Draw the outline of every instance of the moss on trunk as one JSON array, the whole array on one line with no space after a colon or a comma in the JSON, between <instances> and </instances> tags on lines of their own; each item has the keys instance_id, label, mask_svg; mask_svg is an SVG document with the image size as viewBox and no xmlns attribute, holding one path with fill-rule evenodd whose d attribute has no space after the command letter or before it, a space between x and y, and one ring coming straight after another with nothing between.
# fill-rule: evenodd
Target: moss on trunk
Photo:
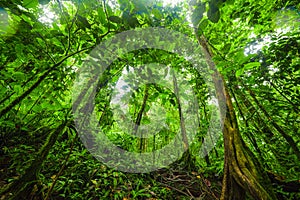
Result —
<instances>
[{"instance_id":1,"label":"moss on trunk","mask_svg":"<svg viewBox=\"0 0 300 200\"><path fill-rule=\"evenodd\" d=\"M241 200L245 199L247 191L254 199L260 200L277 199L271 185L271 183L266 173L263 169L259 162L245 144L240 134L235 113L229 93L226 84L222 75L218 72L212 59L213 55L204 36L199 37L195 30L195 34L199 43L203 48L205 58L209 67L209 69L213 71L213 80L218 100L219 106L226 109L226 113L221 113L221 117L224 122L223 133L225 153L223 185L222 188L221 200Z\"/></svg>"}]
</instances>

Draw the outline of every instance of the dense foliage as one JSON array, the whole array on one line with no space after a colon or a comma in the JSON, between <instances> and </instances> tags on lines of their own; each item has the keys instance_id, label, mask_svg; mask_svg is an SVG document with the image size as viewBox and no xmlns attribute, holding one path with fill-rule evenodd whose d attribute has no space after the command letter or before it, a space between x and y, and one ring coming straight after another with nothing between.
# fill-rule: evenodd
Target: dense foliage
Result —
<instances>
[{"instance_id":1,"label":"dense foliage","mask_svg":"<svg viewBox=\"0 0 300 200\"><path fill-rule=\"evenodd\" d=\"M167 6L161 1L131 0L108 1L104 0L63 1L47 0L2 0L0 4L0 130L0 199L186 199L215 199L224 198L224 192L228 186L223 175L227 176L226 163L235 163L228 155L226 129L223 138L214 138L214 148L203 158L199 152L207 134L216 130L209 129L212 117L216 114L217 100L209 91L211 86L195 68L183 57L161 49L138 49L116 59L107 68L99 81L95 97L95 112L100 126L109 140L115 145L127 151L141 153L150 152L161 149L175 139L178 133L184 134L184 123L181 116L185 100L190 100L189 94L180 102L176 93L179 82L184 91L193 91L198 106L193 119L197 122L196 137L182 157L168 167L144 174L127 173L108 167L91 155L80 139L72 111L74 84L78 72L82 69L92 50L103 41L127 30L137 30L149 27L167 28L186 35L199 46L208 46L209 53L202 62L209 62L210 57L220 73L233 108L228 110L231 117L236 116L238 126L236 131L242 136L234 141L242 144L240 149L234 147L235 155L246 154L250 164L257 164L258 170L252 166L244 166L237 157L238 167L250 168L259 175L254 181L267 185L266 191L280 199L300 199L300 94L299 90L300 76L300 4L295 0L288 1L196 0ZM131 119L138 125L150 125L160 130L150 137L143 137L144 132L135 127L131 127L139 137L128 134L128 124L121 124L126 119ZM156 83L139 84L142 80L159 76L169 80L175 92ZM244 198L258 199L253 193L235 178L239 186L248 195ZM120 94L129 90L133 90L119 100ZM159 67L149 68L150 63L159 63ZM128 107L125 114L121 103L126 103Z\"/></svg>"}]
</instances>

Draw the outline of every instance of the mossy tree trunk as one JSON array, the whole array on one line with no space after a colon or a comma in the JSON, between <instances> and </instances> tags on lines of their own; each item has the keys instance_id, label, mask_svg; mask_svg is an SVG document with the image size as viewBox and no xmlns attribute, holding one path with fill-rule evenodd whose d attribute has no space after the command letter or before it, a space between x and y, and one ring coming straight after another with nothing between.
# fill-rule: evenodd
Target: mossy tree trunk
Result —
<instances>
[{"instance_id":1,"label":"mossy tree trunk","mask_svg":"<svg viewBox=\"0 0 300 200\"><path fill-rule=\"evenodd\" d=\"M223 134L224 144L224 172L221 200L243 200L246 196L246 192L251 195L255 199L259 200L270 199L277 199L271 186L271 183L266 173L262 168L259 162L245 144L240 134L235 112L232 103L231 98L224 80L222 76L218 72L212 59L213 55L204 36L199 37L196 32L198 43L202 46L206 60L210 69L214 72L213 77L214 84L218 100L219 106L226 106L226 114L220 117L224 120ZM224 98L226 102L223 102Z\"/></svg>"}]
</instances>

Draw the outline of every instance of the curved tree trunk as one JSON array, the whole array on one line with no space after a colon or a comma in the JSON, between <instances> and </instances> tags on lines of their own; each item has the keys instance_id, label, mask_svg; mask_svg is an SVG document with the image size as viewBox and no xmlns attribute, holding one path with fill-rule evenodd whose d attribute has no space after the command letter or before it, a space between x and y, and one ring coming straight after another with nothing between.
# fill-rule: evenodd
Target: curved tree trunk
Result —
<instances>
[{"instance_id":1,"label":"curved tree trunk","mask_svg":"<svg viewBox=\"0 0 300 200\"><path fill-rule=\"evenodd\" d=\"M196 32L195 34L199 43L203 48L205 57L210 69L214 72L213 79L216 90L219 106L226 106L227 111L225 115L221 116L224 121L223 134L225 152L224 171L223 184L221 198L223 200L244 200L247 192L255 199L259 200L270 199L277 199L271 187L270 181L265 171L263 171L261 165L250 150L246 146L240 134L232 102L225 82L222 76L218 72L212 59L213 55L204 36L199 37ZM227 102L222 102L225 96Z\"/></svg>"}]
</instances>

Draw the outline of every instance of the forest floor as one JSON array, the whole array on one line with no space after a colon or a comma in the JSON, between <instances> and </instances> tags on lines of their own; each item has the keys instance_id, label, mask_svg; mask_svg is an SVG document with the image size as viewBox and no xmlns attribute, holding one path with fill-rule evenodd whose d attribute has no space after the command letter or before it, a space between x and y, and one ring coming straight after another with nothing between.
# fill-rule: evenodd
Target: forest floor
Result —
<instances>
[{"instance_id":1,"label":"forest floor","mask_svg":"<svg viewBox=\"0 0 300 200\"><path fill-rule=\"evenodd\" d=\"M141 179L145 179L143 182L145 183L144 188L151 187L150 185L147 185L150 179L155 182L157 186L167 190L172 194L172 198L177 199L197 199L212 200L219 199L220 194L221 190L221 180L205 178L204 176L196 172L192 172L183 169L179 166L173 165L172 167L165 169L161 169L157 171L149 173L145 176L141 177ZM0 188L6 187L13 179L17 179L21 176L17 172L15 168L11 168L12 160L7 155L1 156L0 161ZM44 199L42 193L35 189L41 187L37 185L33 190L29 198L38 200L40 199ZM149 200L160 199L159 194L149 191L153 198L144 198ZM55 192L54 191L52 199L66 199L59 196L61 195ZM7 198L7 196L1 196L0 199L3 200ZM124 198L122 199L131 199L130 197L128 198Z\"/></svg>"}]
</instances>

